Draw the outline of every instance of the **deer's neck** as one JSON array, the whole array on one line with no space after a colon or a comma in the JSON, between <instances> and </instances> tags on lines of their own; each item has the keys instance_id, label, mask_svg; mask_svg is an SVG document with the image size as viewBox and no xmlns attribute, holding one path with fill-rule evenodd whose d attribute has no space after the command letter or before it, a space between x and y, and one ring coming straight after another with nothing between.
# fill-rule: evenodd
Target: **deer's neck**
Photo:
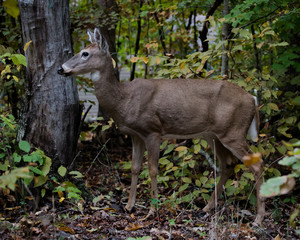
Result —
<instances>
[{"instance_id":1,"label":"deer's neck","mask_svg":"<svg viewBox=\"0 0 300 240\"><path fill-rule=\"evenodd\" d=\"M122 96L121 84L120 83L117 79L114 73L114 70L112 64L107 64L107 66L103 69L99 69L99 71L94 71L96 72L91 73L91 78L93 81L95 89L96 96L98 100L100 107L110 114L114 118L118 109Z\"/></svg>"}]
</instances>

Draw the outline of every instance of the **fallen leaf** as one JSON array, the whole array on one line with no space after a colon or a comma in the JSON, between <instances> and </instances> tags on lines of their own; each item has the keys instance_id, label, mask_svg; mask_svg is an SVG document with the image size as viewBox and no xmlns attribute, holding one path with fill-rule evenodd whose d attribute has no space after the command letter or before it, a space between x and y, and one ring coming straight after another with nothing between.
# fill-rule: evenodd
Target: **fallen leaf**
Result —
<instances>
[{"instance_id":1,"label":"fallen leaf","mask_svg":"<svg viewBox=\"0 0 300 240\"><path fill-rule=\"evenodd\" d=\"M128 225L125 229L127 231L134 231L139 229L144 227L143 226L137 223L129 223L129 227Z\"/></svg>"},{"instance_id":2,"label":"fallen leaf","mask_svg":"<svg viewBox=\"0 0 300 240\"><path fill-rule=\"evenodd\" d=\"M62 231L72 233L70 234L75 234L74 230L67 226L61 226L57 228Z\"/></svg>"},{"instance_id":3,"label":"fallen leaf","mask_svg":"<svg viewBox=\"0 0 300 240\"><path fill-rule=\"evenodd\" d=\"M273 239L276 240L281 240L281 238L279 234Z\"/></svg>"}]
</instances>

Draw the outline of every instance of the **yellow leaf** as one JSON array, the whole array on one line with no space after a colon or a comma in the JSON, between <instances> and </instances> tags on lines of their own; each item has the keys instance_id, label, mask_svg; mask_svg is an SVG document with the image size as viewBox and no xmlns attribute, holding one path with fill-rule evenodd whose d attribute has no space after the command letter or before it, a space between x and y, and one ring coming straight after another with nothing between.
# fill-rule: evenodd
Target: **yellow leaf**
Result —
<instances>
[{"instance_id":1,"label":"yellow leaf","mask_svg":"<svg viewBox=\"0 0 300 240\"><path fill-rule=\"evenodd\" d=\"M185 67L185 62L181 62L179 65L180 69L184 69Z\"/></svg>"},{"instance_id":2,"label":"yellow leaf","mask_svg":"<svg viewBox=\"0 0 300 240\"><path fill-rule=\"evenodd\" d=\"M63 198L64 194L62 191L58 191L58 194L60 198Z\"/></svg>"},{"instance_id":3,"label":"yellow leaf","mask_svg":"<svg viewBox=\"0 0 300 240\"><path fill-rule=\"evenodd\" d=\"M256 164L261 158L262 156L260 152L251 154L248 155L243 157L243 162L246 167Z\"/></svg>"},{"instance_id":4,"label":"yellow leaf","mask_svg":"<svg viewBox=\"0 0 300 240\"><path fill-rule=\"evenodd\" d=\"M214 73L214 70L210 70L210 71L206 73L206 78L210 76Z\"/></svg>"},{"instance_id":5,"label":"yellow leaf","mask_svg":"<svg viewBox=\"0 0 300 240\"><path fill-rule=\"evenodd\" d=\"M156 56L155 59L155 63L158 65L160 62L160 58Z\"/></svg>"},{"instance_id":6,"label":"yellow leaf","mask_svg":"<svg viewBox=\"0 0 300 240\"><path fill-rule=\"evenodd\" d=\"M178 152L186 150L188 148L185 146L180 146L176 148L175 151L179 151Z\"/></svg>"},{"instance_id":7,"label":"yellow leaf","mask_svg":"<svg viewBox=\"0 0 300 240\"><path fill-rule=\"evenodd\" d=\"M111 60L112 58L113 67L115 68L116 67L116 63L114 59L112 57Z\"/></svg>"},{"instance_id":8,"label":"yellow leaf","mask_svg":"<svg viewBox=\"0 0 300 240\"><path fill-rule=\"evenodd\" d=\"M14 78L15 82L19 82L18 76L17 78L14 74L13 76L13 80Z\"/></svg>"},{"instance_id":9,"label":"yellow leaf","mask_svg":"<svg viewBox=\"0 0 300 240\"><path fill-rule=\"evenodd\" d=\"M222 23L227 19L223 18L219 18L221 19L216 19L221 23Z\"/></svg>"},{"instance_id":10,"label":"yellow leaf","mask_svg":"<svg viewBox=\"0 0 300 240\"><path fill-rule=\"evenodd\" d=\"M251 80L251 77L249 75L246 80L248 84Z\"/></svg>"},{"instance_id":11,"label":"yellow leaf","mask_svg":"<svg viewBox=\"0 0 300 240\"><path fill-rule=\"evenodd\" d=\"M204 63L200 65L196 70L196 72L201 72L204 66Z\"/></svg>"},{"instance_id":12,"label":"yellow leaf","mask_svg":"<svg viewBox=\"0 0 300 240\"><path fill-rule=\"evenodd\" d=\"M26 51L31 43L32 43L32 40L31 40L27 42L24 47L24 52L26 52Z\"/></svg>"},{"instance_id":13,"label":"yellow leaf","mask_svg":"<svg viewBox=\"0 0 300 240\"><path fill-rule=\"evenodd\" d=\"M133 63L135 63L140 59L137 57L133 57L129 60Z\"/></svg>"},{"instance_id":14,"label":"yellow leaf","mask_svg":"<svg viewBox=\"0 0 300 240\"><path fill-rule=\"evenodd\" d=\"M62 202L66 199L63 197L61 197L59 201L60 202Z\"/></svg>"},{"instance_id":15,"label":"yellow leaf","mask_svg":"<svg viewBox=\"0 0 300 240\"><path fill-rule=\"evenodd\" d=\"M18 1L16 0L7 0L3 2L3 6L6 8L6 12L10 15L14 17L16 19L17 19L20 13L20 11L18 5Z\"/></svg>"},{"instance_id":16,"label":"yellow leaf","mask_svg":"<svg viewBox=\"0 0 300 240\"><path fill-rule=\"evenodd\" d=\"M260 49L261 49L262 45L263 47L264 42L259 42L261 43L257 44L257 48Z\"/></svg>"},{"instance_id":17,"label":"yellow leaf","mask_svg":"<svg viewBox=\"0 0 300 240\"><path fill-rule=\"evenodd\" d=\"M141 58L146 65L149 61L149 60L146 56L145 56L141 57Z\"/></svg>"}]
</instances>

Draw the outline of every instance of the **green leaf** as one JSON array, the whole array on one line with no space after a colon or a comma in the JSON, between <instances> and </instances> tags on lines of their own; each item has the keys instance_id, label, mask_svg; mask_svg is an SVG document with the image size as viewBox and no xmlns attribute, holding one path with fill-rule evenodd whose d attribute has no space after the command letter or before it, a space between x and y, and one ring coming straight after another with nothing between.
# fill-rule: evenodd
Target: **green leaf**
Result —
<instances>
[{"instance_id":1,"label":"green leaf","mask_svg":"<svg viewBox=\"0 0 300 240\"><path fill-rule=\"evenodd\" d=\"M204 176L202 177L200 177L200 181L203 185L204 184L208 181L208 178Z\"/></svg>"},{"instance_id":2,"label":"green leaf","mask_svg":"<svg viewBox=\"0 0 300 240\"><path fill-rule=\"evenodd\" d=\"M201 194L202 198L204 198L207 202L210 198L210 195L206 194L207 193L203 193Z\"/></svg>"},{"instance_id":3,"label":"green leaf","mask_svg":"<svg viewBox=\"0 0 300 240\"><path fill-rule=\"evenodd\" d=\"M52 163L52 161L49 157L45 157L44 163L42 167L41 168L42 171L44 176L46 176L50 171Z\"/></svg>"},{"instance_id":4,"label":"green leaf","mask_svg":"<svg viewBox=\"0 0 300 240\"><path fill-rule=\"evenodd\" d=\"M24 155L23 157L23 161L26 162L32 162L32 156L30 155Z\"/></svg>"},{"instance_id":5,"label":"green leaf","mask_svg":"<svg viewBox=\"0 0 300 240\"><path fill-rule=\"evenodd\" d=\"M46 189L42 189L41 192L41 197L43 198L44 197L46 193Z\"/></svg>"},{"instance_id":6,"label":"green leaf","mask_svg":"<svg viewBox=\"0 0 300 240\"><path fill-rule=\"evenodd\" d=\"M281 133L283 135L289 138L293 138L291 137L293 136L285 131L289 130L289 128L285 126L279 126L281 127L277 128L277 131Z\"/></svg>"},{"instance_id":7,"label":"green leaf","mask_svg":"<svg viewBox=\"0 0 300 240\"><path fill-rule=\"evenodd\" d=\"M21 64L26 67L27 65L26 59L24 55L20 54L12 54L11 57L12 60L15 65L19 65Z\"/></svg>"},{"instance_id":8,"label":"green leaf","mask_svg":"<svg viewBox=\"0 0 300 240\"><path fill-rule=\"evenodd\" d=\"M298 161L300 161L299 159L293 156L289 156L287 157L286 157L279 161L278 163L285 166L290 166L297 162Z\"/></svg>"},{"instance_id":9,"label":"green leaf","mask_svg":"<svg viewBox=\"0 0 300 240\"><path fill-rule=\"evenodd\" d=\"M200 187L201 185L201 181L198 179L197 178L195 182L196 186Z\"/></svg>"},{"instance_id":10,"label":"green leaf","mask_svg":"<svg viewBox=\"0 0 300 240\"><path fill-rule=\"evenodd\" d=\"M202 139L201 138L200 144L205 148L207 148L207 144L208 145L206 140Z\"/></svg>"},{"instance_id":11,"label":"green leaf","mask_svg":"<svg viewBox=\"0 0 300 240\"><path fill-rule=\"evenodd\" d=\"M82 192L75 186L71 186L67 188L68 193L69 192L73 192L80 193Z\"/></svg>"},{"instance_id":12,"label":"green leaf","mask_svg":"<svg viewBox=\"0 0 300 240\"><path fill-rule=\"evenodd\" d=\"M186 184L182 185L179 189L178 192L181 192L187 189L189 185L190 184Z\"/></svg>"},{"instance_id":13,"label":"green leaf","mask_svg":"<svg viewBox=\"0 0 300 240\"><path fill-rule=\"evenodd\" d=\"M278 106L274 103L268 103L268 105L270 108L271 109L275 111L279 111L279 110Z\"/></svg>"},{"instance_id":14,"label":"green leaf","mask_svg":"<svg viewBox=\"0 0 300 240\"><path fill-rule=\"evenodd\" d=\"M248 172L244 172L242 176L245 176L243 177L247 178L251 180L254 180L254 177L252 173Z\"/></svg>"},{"instance_id":15,"label":"green leaf","mask_svg":"<svg viewBox=\"0 0 300 240\"><path fill-rule=\"evenodd\" d=\"M261 196L266 197L271 197L288 193L295 185L295 180L293 177L287 176L280 176L282 177L278 177L272 178L263 183L260 190Z\"/></svg>"},{"instance_id":16,"label":"green leaf","mask_svg":"<svg viewBox=\"0 0 300 240\"><path fill-rule=\"evenodd\" d=\"M189 184L189 183L193 183L192 182L191 178L185 177L184 178L183 176L182 181Z\"/></svg>"},{"instance_id":17,"label":"green leaf","mask_svg":"<svg viewBox=\"0 0 300 240\"><path fill-rule=\"evenodd\" d=\"M193 199L193 195L194 194L190 193L187 195L182 197L181 200L183 202L191 202Z\"/></svg>"},{"instance_id":18,"label":"green leaf","mask_svg":"<svg viewBox=\"0 0 300 240\"><path fill-rule=\"evenodd\" d=\"M196 144L195 146L194 144L194 153L199 153L199 152L201 149L201 145L200 144Z\"/></svg>"},{"instance_id":19,"label":"green leaf","mask_svg":"<svg viewBox=\"0 0 300 240\"><path fill-rule=\"evenodd\" d=\"M127 161L129 162L125 162L122 166L122 169L127 170L131 169L132 164L131 161Z\"/></svg>"},{"instance_id":20,"label":"green leaf","mask_svg":"<svg viewBox=\"0 0 300 240\"><path fill-rule=\"evenodd\" d=\"M79 197L81 196L74 192L69 192L68 195L69 200L71 198L73 198L81 200L83 198Z\"/></svg>"},{"instance_id":21,"label":"green leaf","mask_svg":"<svg viewBox=\"0 0 300 240\"><path fill-rule=\"evenodd\" d=\"M240 31L240 35L243 37L249 39L247 38L252 38L252 34L248 31L245 29L241 29Z\"/></svg>"},{"instance_id":22,"label":"green leaf","mask_svg":"<svg viewBox=\"0 0 300 240\"><path fill-rule=\"evenodd\" d=\"M170 161L166 158L168 157L163 157L159 159L159 163L162 165L166 165L170 163Z\"/></svg>"},{"instance_id":23,"label":"green leaf","mask_svg":"<svg viewBox=\"0 0 300 240\"><path fill-rule=\"evenodd\" d=\"M167 144L168 144L168 140L165 140L160 146L160 148L161 150L166 148Z\"/></svg>"},{"instance_id":24,"label":"green leaf","mask_svg":"<svg viewBox=\"0 0 300 240\"><path fill-rule=\"evenodd\" d=\"M102 127L102 131L105 131L111 127L108 125L103 125Z\"/></svg>"},{"instance_id":25,"label":"green leaf","mask_svg":"<svg viewBox=\"0 0 300 240\"><path fill-rule=\"evenodd\" d=\"M76 175L73 177L77 178L81 178L84 176L78 171L72 171L68 173L71 175Z\"/></svg>"},{"instance_id":26,"label":"green leaf","mask_svg":"<svg viewBox=\"0 0 300 240\"><path fill-rule=\"evenodd\" d=\"M169 144L167 150L166 149L163 155L165 155L171 152L172 152L175 147L175 144Z\"/></svg>"},{"instance_id":27,"label":"green leaf","mask_svg":"<svg viewBox=\"0 0 300 240\"><path fill-rule=\"evenodd\" d=\"M276 148L282 155L286 154L287 148L283 145L279 146L276 147Z\"/></svg>"},{"instance_id":28,"label":"green leaf","mask_svg":"<svg viewBox=\"0 0 300 240\"><path fill-rule=\"evenodd\" d=\"M58 169L58 172L60 176L64 177L67 171L67 170L64 166L60 166Z\"/></svg>"},{"instance_id":29,"label":"green leaf","mask_svg":"<svg viewBox=\"0 0 300 240\"><path fill-rule=\"evenodd\" d=\"M23 152L29 153L30 151L30 144L26 141L21 140L19 143L19 146L20 150L25 151Z\"/></svg>"},{"instance_id":30,"label":"green leaf","mask_svg":"<svg viewBox=\"0 0 300 240\"><path fill-rule=\"evenodd\" d=\"M13 154L13 158L15 163L19 163L21 160L21 156L19 154L14 152Z\"/></svg>"},{"instance_id":31,"label":"green leaf","mask_svg":"<svg viewBox=\"0 0 300 240\"><path fill-rule=\"evenodd\" d=\"M29 166L29 169L33 172L39 175L43 176L43 172L39 169L35 167L31 166Z\"/></svg>"},{"instance_id":32,"label":"green leaf","mask_svg":"<svg viewBox=\"0 0 300 240\"><path fill-rule=\"evenodd\" d=\"M37 176L39 177L35 177L34 180L34 187L38 187L41 186L47 182L48 178L48 176Z\"/></svg>"},{"instance_id":33,"label":"green leaf","mask_svg":"<svg viewBox=\"0 0 300 240\"><path fill-rule=\"evenodd\" d=\"M292 104L295 105L300 105L300 96L295 97L292 101Z\"/></svg>"}]
</instances>

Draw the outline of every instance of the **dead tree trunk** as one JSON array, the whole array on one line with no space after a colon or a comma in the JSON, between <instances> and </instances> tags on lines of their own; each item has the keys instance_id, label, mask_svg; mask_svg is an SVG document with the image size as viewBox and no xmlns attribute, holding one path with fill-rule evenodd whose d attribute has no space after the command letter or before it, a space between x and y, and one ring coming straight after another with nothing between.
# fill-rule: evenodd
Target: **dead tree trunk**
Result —
<instances>
[{"instance_id":1,"label":"dead tree trunk","mask_svg":"<svg viewBox=\"0 0 300 240\"><path fill-rule=\"evenodd\" d=\"M26 90L23 110L21 116L19 135L19 139L24 138L33 145L40 148L54 160L54 167L61 165L69 166L73 159L77 144L81 113L82 109L79 103L78 94L75 79L72 77L65 78L57 74L57 70L59 66L73 55L69 18L69 1L20 0L19 1L20 15L23 43L32 42L25 54L27 60L26 79L25 85Z\"/></svg>"}]
</instances>

